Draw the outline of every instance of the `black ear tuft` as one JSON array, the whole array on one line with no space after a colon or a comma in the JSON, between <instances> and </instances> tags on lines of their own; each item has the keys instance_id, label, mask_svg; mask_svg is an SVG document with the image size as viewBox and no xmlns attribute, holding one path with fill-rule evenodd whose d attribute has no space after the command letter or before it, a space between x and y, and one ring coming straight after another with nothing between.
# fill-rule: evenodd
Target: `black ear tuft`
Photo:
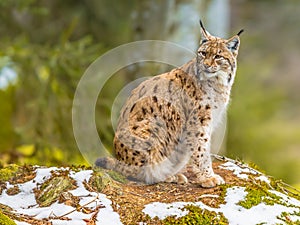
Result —
<instances>
[{"instance_id":1,"label":"black ear tuft","mask_svg":"<svg viewBox=\"0 0 300 225\"><path fill-rule=\"evenodd\" d=\"M202 30L206 36L208 35L206 30L201 20L199 20L200 26Z\"/></svg>"},{"instance_id":2,"label":"black ear tuft","mask_svg":"<svg viewBox=\"0 0 300 225\"><path fill-rule=\"evenodd\" d=\"M199 20L200 25L201 29L201 35L202 33L201 38L203 44L208 39L210 35L206 30L201 20Z\"/></svg>"},{"instance_id":3,"label":"black ear tuft","mask_svg":"<svg viewBox=\"0 0 300 225\"><path fill-rule=\"evenodd\" d=\"M203 30L205 30L205 29L201 20L202 19L199 20L200 26Z\"/></svg>"},{"instance_id":4,"label":"black ear tuft","mask_svg":"<svg viewBox=\"0 0 300 225\"><path fill-rule=\"evenodd\" d=\"M241 29L237 34L239 37L244 31L244 29Z\"/></svg>"}]
</instances>

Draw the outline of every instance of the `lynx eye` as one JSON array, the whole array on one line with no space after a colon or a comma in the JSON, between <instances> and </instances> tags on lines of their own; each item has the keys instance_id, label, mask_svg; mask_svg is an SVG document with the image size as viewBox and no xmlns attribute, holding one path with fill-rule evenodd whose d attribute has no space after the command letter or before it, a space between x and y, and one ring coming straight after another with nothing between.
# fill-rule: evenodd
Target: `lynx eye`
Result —
<instances>
[{"instance_id":1,"label":"lynx eye","mask_svg":"<svg viewBox=\"0 0 300 225\"><path fill-rule=\"evenodd\" d=\"M201 56L206 57L207 53L204 51L200 51L198 52Z\"/></svg>"},{"instance_id":2,"label":"lynx eye","mask_svg":"<svg viewBox=\"0 0 300 225\"><path fill-rule=\"evenodd\" d=\"M214 59L219 59L223 57L220 55L216 55L215 54Z\"/></svg>"}]
</instances>

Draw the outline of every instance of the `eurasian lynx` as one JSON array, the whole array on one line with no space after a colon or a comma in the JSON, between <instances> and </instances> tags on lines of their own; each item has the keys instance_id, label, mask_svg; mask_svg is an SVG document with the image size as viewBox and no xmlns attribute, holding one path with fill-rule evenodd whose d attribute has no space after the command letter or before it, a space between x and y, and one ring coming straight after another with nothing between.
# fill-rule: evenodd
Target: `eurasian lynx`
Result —
<instances>
[{"instance_id":1,"label":"eurasian lynx","mask_svg":"<svg viewBox=\"0 0 300 225\"><path fill-rule=\"evenodd\" d=\"M122 109L120 116L117 130L115 134L114 145L117 159L111 158L99 158L96 162L97 166L118 171L126 176L148 183L166 182L187 183L187 178L181 173L189 162L197 178L197 183L203 187L212 187L224 183L223 178L213 172L210 151L211 134L221 120L229 102L231 88L235 77L238 51L240 42L239 35L243 30L231 38L227 40L210 35L205 29L200 20L202 38L196 57L182 66L171 71L154 77L143 82L134 90Z\"/></svg>"}]
</instances>

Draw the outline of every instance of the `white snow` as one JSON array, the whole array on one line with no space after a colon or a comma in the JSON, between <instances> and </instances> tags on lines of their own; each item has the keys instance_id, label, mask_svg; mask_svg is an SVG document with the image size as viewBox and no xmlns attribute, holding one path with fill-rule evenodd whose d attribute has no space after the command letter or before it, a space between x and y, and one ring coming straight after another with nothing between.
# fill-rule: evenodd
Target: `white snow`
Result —
<instances>
[{"instance_id":1,"label":"white snow","mask_svg":"<svg viewBox=\"0 0 300 225\"><path fill-rule=\"evenodd\" d=\"M86 222L82 219L90 219L93 213L87 214L77 210L71 206L56 202L47 207L39 207L35 199L33 189L39 186L44 181L51 177L51 171L64 170L60 168L53 167L49 168L36 168L36 177L32 180L22 184L17 184L21 192L15 195L8 195L4 190L0 196L0 203L8 206L14 209L18 213L33 216L37 219L49 218L53 225L69 225L73 224L80 225L86 225ZM86 171L75 172L71 172L70 177L76 181L78 187L75 189L68 192L80 198L79 204L94 210L97 206L101 206L97 215L97 220L96 224L122 224L118 214L114 212L110 201L104 194L100 194L86 190L82 182L89 179L93 171L91 170L84 170ZM71 220L61 220L54 218L60 216L65 215ZM29 223L14 221L19 225L26 225ZM7 181L7 186L12 187Z\"/></svg>"},{"instance_id":2,"label":"white snow","mask_svg":"<svg viewBox=\"0 0 300 225\"><path fill-rule=\"evenodd\" d=\"M16 221L14 222L18 225L29 225L31 224L24 222Z\"/></svg>"},{"instance_id":3,"label":"white snow","mask_svg":"<svg viewBox=\"0 0 300 225\"><path fill-rule=\"evenodd\" d=\"M294 198L292 198L280 192L274 190L270 190L270 192L280 197L281 197L282 201L282 202L286 203L290 205L294 205L295 206L300 207L300 201Z\"/></svg>"},{"instance_id":4,"label":"white snow","mask_svg":"<svg viewBox=\"0 0 300 225\"><path fill-rule=\"evenodd\" d=\"M90 192L87 190L85 188L83 184L84 181L88 181L90 178L93 172L92 170L83 170L85 171L76 172L78 173L72 172L70 173L70 177L77 181L77 186L79 186L75 189L70 191L69 192L75 196L86 196L90 195ZM83 201L87 199L86 197ZM80 203L82 203L81 201ZM83 204L85 204L84 202Z\"/></svg>"},{"instance_id":5,"label":"white snow","mask_svg":"<svg viewBox=\"0 0 300 225\"><path fill-rule=\"evenodd\" d=\"M268 184L270 184L270 182L269 178L263 175L259 175L261 176L254 178L257 180L264 182Z\"/></svg>"},{"instance_id":6,"label":"white snow","mask_svg":"<svg viewBox=\"0 0 300 225\"><path fill-rule=\"evenodd\" d=\"M254 175L258 174L258 172L250 169L251 168L244 167L246 168L243 168L232 162L229 161L219 166L220 168L229 170L233 172L233 174L242 179L248 179L248 174L254 174Z\"/></svg>"},{"instance_id":7,"label":"white snow","mask_svg":"<svg viewBox=\"0 0 300 225\"><path fill-rule=\"evenodd\" d=\"M266 205L265 203L261 203L248 209L236 204L245 198L247 194L244 187L236 187L227 189L227 194L225 198L225 204L220 206L220 210L228 220L229 224L234 225L243 224L247 225L258 224L262 223L265 224L274 224L283 222L276 218L281 215L282 212L287 212L291 213L300 209L285 206L277 204L271 205Z\"/></svg>"},{"instance_id":8,"label":"white snow","mask_svg":"<svg viewBox=\"0 0 300 225\"><path fill-rule=\"evenodd\" d=\"M179 218L188 214L188 211L184 209L183 208L188 204L185 202L178 202L170 203L172 204L166 203L155 202L147 205L146 205L143 211L144 213L149 215L152 218L157 217L162 220L171 215L175 215L178 219Z\"/></svg>"},{"instance_id":9,"label":"white snow","mask_svg":"<svg viewBox=\"0 0 300 225\"><path fill-rule=\"evenodd\" d=\"M227 162L219 166L220 168L232 171L233 173L233 174L242 179L246 179L246 180L250 177L247 175L251 174L256 175L260 175L254 178L265 183L270 184L270 182L269 178L258 171L255 170L250 168L251 167L247 167L244 165L239 166L238 164L230 161Z\"/></svg>"},{"instance_id":10,"label":"white snow","mask_svg":"<svg viewBox=\"0 0 300 225\"><path fill-rule=\"evenodd\" d=\"M42 168L37 170L36 177L32 180L28 182L22 184L18 184L19 190L20 188L20 193L16 195L7 195L6 191L3 191L2 195L0 197L0 203L4 204L11 207L15 209L25 209L29 207L37 204L34 197L33 190L37 185L38 184L47 179L51 176L51 175L50 171L58 169L56 167L53 167L49 168ZM8 187L14 187L11 185L8 182L6 183Z\"/></svg>"},{"instance_id":11,"label":"white snow","mask_svg":"<svg viewBox=\"0 0 300 225\"><path fill-rule=\"evenodd\" d=\"M101 208L97 216L97 223L95 224L105 224L110 225L108 224L117 225L122 224L119 216L116 212L114 212L111 206L111 202L112 203L109 199L106 198L104 194L103 193L101 199L100 197L101 203L106 207L102 209Z\"/></svg>"},{"instance_id":12,"label":"white snow","mask_svg":"<svg viewBox=\"0 0 300 225\"><path fill-rule=\"evenodd\" d=\"M221 197L218 195L208 194L204 194L200 196L199 195L198 199L203 198L217 198Z\"/></svg>"},{"instance_id":13,"label":"white snow","mask_svg":"<svg viewBox=\"0 0 300 225\"><path fill-rule=\"evenodd\" d=\"M146 205L143 212L147 214L152 218L157 217L161 219L164 219L169 216L175 216L179 218L189 213L184 207L188 205L194 205L206 210L213 211L217 213L222 213L227 218L230 225L236 225L241 224L245 225L260 224L260 223L267 224L271 224L282 223L282 221L277 218L283 212L291 213L295 212L299 212L300 208L290 207L286 206L277 204L271 205L267 205L263 202L257 205L247 209L237 204L245 198L247 194L244 187L233 187L227 189L225 200L225 204L221 204L219 208L213 208L208 206L201 202L176 202L167 204L165 203L157 203L157 202ZM299 200L293 199L289 199L289 203L296 205L300 204ZM283 197L283 201L285 201L285 198L291 198L287 196L278 192L273 192L279 194ZM290 217L295 221L300 220L299 216Z\"/></svg>"}]
</instances>

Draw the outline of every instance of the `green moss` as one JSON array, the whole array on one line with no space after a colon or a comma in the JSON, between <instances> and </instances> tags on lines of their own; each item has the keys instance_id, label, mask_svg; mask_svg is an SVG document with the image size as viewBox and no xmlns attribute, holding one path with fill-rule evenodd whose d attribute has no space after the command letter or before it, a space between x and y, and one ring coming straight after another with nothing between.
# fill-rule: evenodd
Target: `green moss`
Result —
<instances>
[{"instance_id":1,"label":"green moss","mask_svg":"<svg viewBox=\"0 0 300 225\"><path fill-rule=\"evenodd\" d=\"M0 225L16 225L16 223L8 217L5 215L0 211Z\"/></svg>"},{"instance_id":2,"label":"green moss","mask_svg":"<svg viewBox=\"0 0 300 225\"><path fill-rule=\"evenodd\" d=\"M222 213L218 213L211 211L209 211L193 205L189 205L184 208L190 212L185 216L178 218L175 216L168 217L162 221L163 224L168 225L196 225L200 224L205 225L223 225L228 224L228 220L226 219Z\"/></svg>"},{"instance_id":3,"label":"green moss","mask_svg":"<svg viewBox=\"0 0 300 225\"><path fill-rule=\"evenodd\" d=\"M257 171L263 173L263 174L267 173L263 170L257 165L253 162L250 162L248 163L249 167L250 167L256 170Z\"/></svg>"},{"instance_id":4,"label":"green moss","mask_svg":"<svg viewBox=\"0 0 300 225\"><path fill-rule=\"evenodd\" d=\"M248 186L245 191L248 192L245 198L245 200L239 202L238 204L247 209L251 209L250 208L259 204L263 202L268 205L274 205L275 203L282 204L279 200L280 200L280 197L276 195L271 193L266 189L264 187L256 186Z\"/></svg>"},{"instance_id":5,"label":"green moss","mask_svg":"<svg viewBox=\"0 0 300 225\"><path fill-rule=\"evenodd\" d=\"M107 171L107 174L114 180L124 184L128 182L128 180L124 176L117 172L112 170L108 170L110 171Z\"/></svg>"},{"instance_id":6,"label":"green moss","mask_svg":"<svg viewBox=\"0 0 300 225\"><path fill-rule=\"evenodd\" d=\"M283 221L285 225L286 224L289 225L300 224L300 220L294 221L293 222L290 218L290 216L300 216L300 211L298 212L291 213L283 212L282 212L280 216L276 217L279 219Z\"/></svg>"},{"instance_id":7,"label":"green moss","mask_svg":"<svg viewBox=\"0 0 300 225\"><path fill-rule=\"evenodd\" d=\"M227 193L227 189L233 187L233 185L231 184L223 184L218 187L220 192L218 192L219 197L218 198L218 205L225 204L225 198Z\"/></svg>"},{"instance_id":8,"label":"green moss","mask_svg":"<svg viewBox=\"0 0 300 225\"><path fill-rule=\"evenodd\" d=\"M295 188L290 186L286 184L281 180L277 180L271 177L270 179L271 183L271 186L276 190L282 193L287 194L287 195L296 199L300 201L300 191Z\"/></svg>"},{"instance_id":9,"label":"green moss","mask_svg":"<svg viewBox=\"0 0 300 225\"><path fill-rule=\"evenodd\" d=\"M0 181L4 181L3 182L10 180L17 172L19 168L20 167L14 164L10 164L12 165L9 165L1 169L0 170Z\"/></svg>"},{"instance_id":10,"label":"green moss","mask_svg":"<svg viewBox=\"0 0 300 225\"><path fill-rule=\"evenodd\" d=\"M75 172L79 172L85 170L92 170L92 167L91 166L81 165L71 165L70 168L71 171Z\"/></svg>"},{"instance_id":11,"label":"green moss","mask_svg":"<svg viewBox=\"0 0 300 225\"><path fill-rule=\"evenodd\" d=\"M73 180L67 176L66 177L62 176L56 176L51 178L44 183L42 185L39 190L35 190L36 198L36 199L38 203L41 207L45 207L48 206L57 200L58 200L60 195L64 192L75 188L74 181L75 180Z\"/></svg>"},{"instance_id":12,"label":"green moss","mask_svg":"<svg viewBox=\"0 0 300 225\"><path fill-rule=\"evenodd\" d=\"M103 174L106 174L114 180L120 183L124 184L128 183L128 179L127 181L126 177L119 173L115 171L111 170L104 169L99 167L94 167L93 169L95 173L99 172Z\"/></svg>"},{"instance_id":13,"label":"green moss","mask_svg":"<svg viewBox=\"0 0 300 225\"><path fill-rule=\"evenodd\" d=\"M94 171L94 172L88 182L88 186L86 187L89 191L93 191L100 192L107 186L110 184L111 184L111 179L109 175L104 172L98 171Z\"/></svg>"}]
</instances>

